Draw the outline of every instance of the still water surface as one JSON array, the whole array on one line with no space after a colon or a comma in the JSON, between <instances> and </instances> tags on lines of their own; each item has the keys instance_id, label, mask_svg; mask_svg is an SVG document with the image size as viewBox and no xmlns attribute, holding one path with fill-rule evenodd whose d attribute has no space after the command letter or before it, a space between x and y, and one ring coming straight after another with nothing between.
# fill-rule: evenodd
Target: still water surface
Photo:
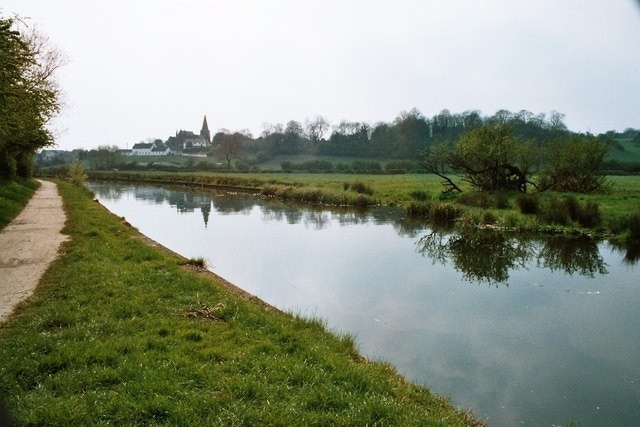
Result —
<instances>
[{"instance_id":1,"label":"still water surface","mask_svg":"<svg viewBox=\"0 0 640 427\"><path fill-rule=\"evenodd\" d=\"M451 398L452 402L497 426L530 425L637 425L640 419L640 267L624 253L592 240L547 238L527 239L497 233L462 235L430 230L426 225L408 222L402 210L378 209L365 213L297 208L248 196L182 189L108 183L89 184L102 204L155 240L187 257L205 257L211 270L271 304L285 310L325 319L331 328L356 335L362 353L369 358L392 362L403 375Z\"/></svg>"}]
</instances>

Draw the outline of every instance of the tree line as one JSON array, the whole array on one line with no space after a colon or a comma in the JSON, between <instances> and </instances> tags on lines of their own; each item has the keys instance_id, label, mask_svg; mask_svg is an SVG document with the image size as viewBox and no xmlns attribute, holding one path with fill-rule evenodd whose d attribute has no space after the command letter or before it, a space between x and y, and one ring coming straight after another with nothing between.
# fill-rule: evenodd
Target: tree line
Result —
<instances>
[{"instance_id":1,"label":"tree line","mask_svg":"<svg viewBox=\"0 0 640 427\"><path fill-rule=\"evenodd\" d=\"M31 177L36 150L54 144L53 135L47 126L50 121L61 109L60 90L55 79L55 72L64 62L63 56L49 45L47 38L30 28L19 18L0 18L0 178Z\"/></svg>"},{"instance_id":2,"label":"tree line","mask_svg":"<svg viewBox=\"0 0 640 427\"><path fill-rule=\"evenodd\" d=\"M247 137L245 150L253 152L263 160L277 155L310 154L326 156L355 157L385 159L415 159L418 154L437 142L446 140L453 141L459 139L462 134L487 123L500 123L509 124L517 137L542 143L568 132L563 114L553 111L547 116L545 113L535 114L525 110L516 113L505 110L498 111L493 116L483 117L479 110L471 110L460 113L451 113L447 108L429 119L415 108L401 113L390 123L380 122L373 125L363 122L342 121L333 127L320 115L303 123L293 120L285 124L266 124L260 137L253 139Z\"/></svg>"}]
</instances>

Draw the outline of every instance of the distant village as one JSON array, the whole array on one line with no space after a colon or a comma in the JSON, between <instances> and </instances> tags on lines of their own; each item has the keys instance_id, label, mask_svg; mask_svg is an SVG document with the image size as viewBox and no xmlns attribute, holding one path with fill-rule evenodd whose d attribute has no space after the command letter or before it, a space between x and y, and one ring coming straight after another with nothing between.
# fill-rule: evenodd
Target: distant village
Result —
<instances>
[{"instance_id":1,"label":"distant village","mask_svg":"<svg viewBox=\"0 0 640 427\"><path fill-rule=\"evenodd\" d=\"M143 142L137 143L130 149L120 150L121 155L140 156L156 156L180 154L186 150L201 148L206 148L211 146L211 136L205 114L200 132L197 136L194 132L184 130L176 131L175 135L168 138L166 143L159 139L152 142L145 143Z\"/></svg>"},{"instance_id":2,"label":"distant village","mask_svg":"<svg viewBox=\"0 0 640 427\"><path fill-rule=\"evenodd\" d=\"M192 131L184 130L176 131L175 135L169 137L165 142L158 138L152 142L141 142L134 144L131 149L119 149L113 145L114 151L109 150L113 154L117 154L123 156L170 156L207 157L206 153L213 145L213 140L208 125L206 116L205 114L199 134ZM77 149L70 151L55 149L45 149L40 151L35 155L36 166L41 167L49 167L59 165L67 164L78 160L87 159L91 154L82 149ZM107 162L111 166L112 162Z\"/></svg>"}]
</instances>

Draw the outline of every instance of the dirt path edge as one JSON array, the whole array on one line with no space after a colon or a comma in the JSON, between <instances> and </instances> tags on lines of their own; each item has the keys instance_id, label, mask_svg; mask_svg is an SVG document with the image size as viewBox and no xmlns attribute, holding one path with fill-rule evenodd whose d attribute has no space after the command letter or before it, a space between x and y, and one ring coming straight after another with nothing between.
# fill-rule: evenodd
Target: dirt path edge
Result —
<instances>
[{"instance_id":1,"label":"dirt path edge","mask_svg":"<svg viewBox=\"0 0 640 427\"><path fill-rule=\"evenodd\" d=\"M0 323L4 322L10 315L17 304L32 295L42 276L52 261L57 258L60 245L69 238L61 233L66 220L62 199L58 192L56 184L49 181L40 181L41 185L21 213L0 232Z\"/></svg>"}]
</instances>

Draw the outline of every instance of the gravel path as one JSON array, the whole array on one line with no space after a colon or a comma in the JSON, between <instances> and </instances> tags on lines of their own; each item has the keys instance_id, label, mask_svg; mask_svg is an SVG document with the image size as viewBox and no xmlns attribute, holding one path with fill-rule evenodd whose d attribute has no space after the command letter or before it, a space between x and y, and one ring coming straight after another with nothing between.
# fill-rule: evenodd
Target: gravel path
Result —
<instances>
[{"instance_id":1,"label":"gravel path","mask_svg":"<svg viewBox=\"0 0 640 427\"><path fill-rule=\"evenodd\" d=\"M40 181L41 185L22 212L0 232L0 324L8 317L19 302L29 297L33 292L43 274L51 262L57 258L59 247L68 237L61 234L66 218L61 198L58 194L56 184L46 181Z\"/></svg>"}]
</instances>

